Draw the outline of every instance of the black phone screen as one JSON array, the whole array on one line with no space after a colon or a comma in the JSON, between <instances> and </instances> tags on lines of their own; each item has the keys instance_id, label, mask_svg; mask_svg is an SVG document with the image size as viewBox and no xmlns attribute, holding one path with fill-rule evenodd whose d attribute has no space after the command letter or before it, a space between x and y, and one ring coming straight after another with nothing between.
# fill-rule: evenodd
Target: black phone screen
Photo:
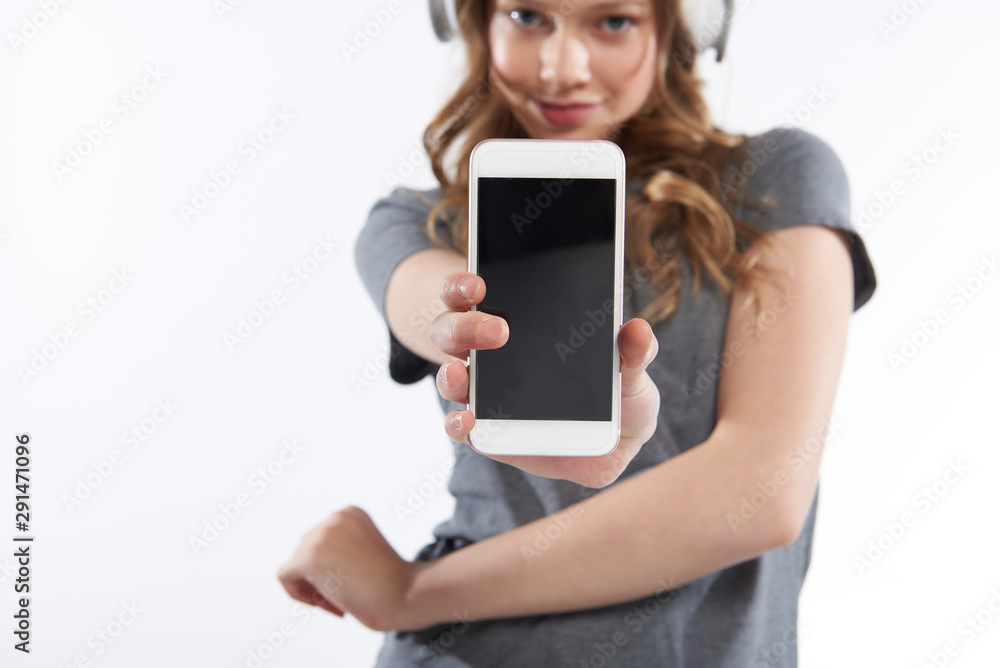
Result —
<instances>
[{"instance_id":1,"label":"black phone screen","mask_svg":"<svg viewBox=\"0 0 1000 668\"><path fill-rule=\"evenodd\" d=\"M484 419L610 421L612 416L614 341L618 329L614 326L615 281L616 179L601 178L544 178L480 177L477 194L478 273L485 281L487 294L477 309L506 319L509 327L509 341L497 349L476 351L476 417Z\"/></svg>"}]
</instances>

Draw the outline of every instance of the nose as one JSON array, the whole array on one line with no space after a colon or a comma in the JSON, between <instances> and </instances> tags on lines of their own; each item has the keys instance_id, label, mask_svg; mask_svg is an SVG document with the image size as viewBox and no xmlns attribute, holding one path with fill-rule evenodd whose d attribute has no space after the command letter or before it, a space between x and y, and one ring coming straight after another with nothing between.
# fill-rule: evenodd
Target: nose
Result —
<instances>
[{"instance_id":1,"label":"nose","mask_svg":"<svg viewBox=\"0 0 1000 668\"><path fill-rule=\"evenodd\" d=\"M589 49L576 35L561 25L545 38L541 50L541 64L539 72L540 81L553 89L560 90L588 83L591 76L589 65Z\"/></svg>"}]
</instances>

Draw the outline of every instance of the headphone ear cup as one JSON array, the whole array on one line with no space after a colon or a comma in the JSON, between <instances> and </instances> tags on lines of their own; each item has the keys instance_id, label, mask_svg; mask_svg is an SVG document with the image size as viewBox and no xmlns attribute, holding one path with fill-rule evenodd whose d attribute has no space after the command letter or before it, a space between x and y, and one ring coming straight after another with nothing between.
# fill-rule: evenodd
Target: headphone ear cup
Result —
<instances>
[{"instance_id":1,"label":"headphone ear cup","mask_svg":"<svg viewBox=\"0 0 1000 668\"><path fill-rule=\"evenodd\" d=\"M734 8L734 0L681 0L680 5L685 22L692 34L700 52L712 47L717 53L716 61L721 61L723 57Z\"/></svg>"},{"instance_id":2,"label":"headphone ear cup","mask_svg":"<svg viewBox=\"0 0 1000 668\"><path fill-rule=\"evenodd\" d=\"M437 37L440 41L445 42L450 41L458 31L455 4L455 0L429 0L429 4L431 17L432 26Z\"/></svg>"}]
</instances>

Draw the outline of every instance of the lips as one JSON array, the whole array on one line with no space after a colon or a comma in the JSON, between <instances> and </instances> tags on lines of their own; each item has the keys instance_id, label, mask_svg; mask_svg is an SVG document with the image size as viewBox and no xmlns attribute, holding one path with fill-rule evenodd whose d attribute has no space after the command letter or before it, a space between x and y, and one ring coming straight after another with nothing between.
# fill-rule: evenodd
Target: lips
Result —
<instances>
[{"instance_id":1,"label":"lips","mask_svg":"<svg viewBox=\"0 0 1000 668\"><path fill-rule=\"evenodd\" d=\"M538 111L552 124L563 127L568 127L579 125L596 110L600 103L553 103L532 99L531 101Z\"/></svg>"},{"instance_id":2,"label":"lips","mask_svg":"<svg viewBox=\"0 0 1000 668\"><path fill-rule=\"evenodd\" d=\"M583 107L596 105L599 102L577 101L570 101L566 102L560 101L556 101L536 100L541 104L550 107L560 108L561 109L573 107Z\"/></svg>"}]
</instances>

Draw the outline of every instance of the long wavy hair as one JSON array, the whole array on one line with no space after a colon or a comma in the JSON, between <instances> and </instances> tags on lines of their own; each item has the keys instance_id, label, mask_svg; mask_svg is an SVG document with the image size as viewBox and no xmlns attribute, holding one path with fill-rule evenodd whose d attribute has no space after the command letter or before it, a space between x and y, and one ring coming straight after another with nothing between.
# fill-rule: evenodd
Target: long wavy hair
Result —
<instances>
[{"instance_id":1,"label":"long wavy hair","mask_svg":"<svg viewBox=\"0 0 1000 668\"><path fill-rule=\"evenodd\" d=\"M748 258L746 250L765 232L733 217L731 208L736 204L760 210L774 203L741 201L738 189L721 181L730 157L748 139L745 134L728 134L713 124L700 91L701 79L695 75L696 42L683 20L676 0L653 0L658 41L658 66L654 85L644 105L635 115L603 137L618 144L625 155L629 179L649 177L640 194L626 199L625 262L631 281L648 281L659 295L636 315L653 324L667 319L677 309L681 296L681 261L686 257L691 265L691 296L698 292L703 272L707 272L728 296L735 285L745 283L751 293L745 305L755 305L755 320L760 327L760 296L754 276L771 277L772 270L759 261L759 252ZM488 138L526 138L530 137L491 82L488 25L493 0L456 0L456 16L467 50L465 79L423 133L423 144L442 190L442 199L433 206L426 221L427 236L437 244L468 256L468 217L469 156L477 143ZM450 149L458 153L450 174L446 173L445 159ZM446 222L448 240L437 233L439 216Z\"/></svg>"}]
</instances>

